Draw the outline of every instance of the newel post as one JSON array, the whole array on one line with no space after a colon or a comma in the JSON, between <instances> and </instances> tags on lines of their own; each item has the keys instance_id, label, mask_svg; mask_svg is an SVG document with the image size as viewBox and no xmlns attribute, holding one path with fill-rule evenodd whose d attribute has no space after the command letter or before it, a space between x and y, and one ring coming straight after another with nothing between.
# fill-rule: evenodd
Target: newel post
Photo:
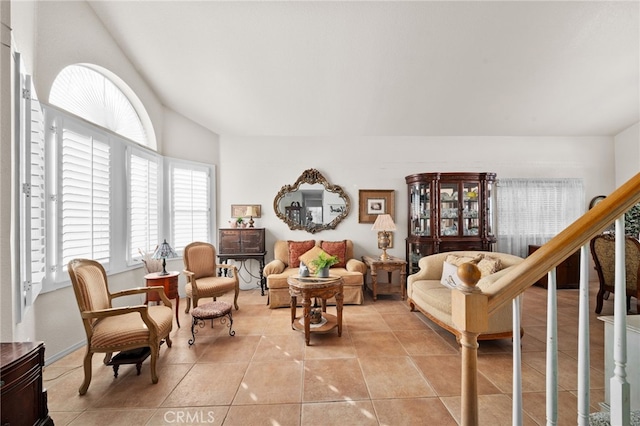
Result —
<instances>
[{"instance_id":1,"label":"newel post","mask_svg":"<svg viewBox=\"0 0 640 426\"><path fill-rule=\"evenodd\" d=\"M479 425L478 411L477 360L478 337L480 333L488 329L488 298L476 285L480 277L480 272L474 263L465 263L459 267L457 272L464 285L459 285L452 293L452 320L461 334L460 342L461 346L461 426L475 426Z\"/></svg>"}]
</instances>

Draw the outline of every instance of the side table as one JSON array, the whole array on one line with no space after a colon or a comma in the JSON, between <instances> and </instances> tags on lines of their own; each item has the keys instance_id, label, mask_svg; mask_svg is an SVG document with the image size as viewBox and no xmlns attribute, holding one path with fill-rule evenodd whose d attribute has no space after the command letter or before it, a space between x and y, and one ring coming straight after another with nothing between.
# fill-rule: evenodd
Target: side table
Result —
<instances>
[{"instance_id":1,"label":"side table","mask_svg":"<svg viewBox=\"0 0 640 426\"><path fill-rule=\"evenodd\" d=\"M337 327L339 336L341 337L342 331L343 291L344 282L342 278L337 276L331 276L328 278L308 277L290 276L287 280L291 297L291 319L292 329L299 330L304 330L306 345L309 346L310 338L310 333L326 333ZM311 303L311 298L318 298L322 299L323 322L312 328L310 323ZM326 300L335 296L337 316L326 313ZM303 308L303 316L300 318L296 318L297 304L297 297L302 296Z\"/></svg>"},{"instance_id":2,"label":"side table","mask_svg":"<svg viewBox=\"0 0 640 426\"><path fill-rule=\"evenodd\" d=\"M167 298L176 300L176 321L179 328L180 326L178 314L179 304L178 281L179 272L175 271L169 271L167 275L161 275L157 272L147 274L145 277L147 287L156 286L163 286L165 294ZM146 303L153 301L158 303L161 299L154 293L148 293L147 296Z\"/></svg>"},{"instance_id":3,"label":"side table","mask_svg":"<svg viewBox=\"0 0 640 426\"><path fill-rule=\"evenodd\" d=\"M393 294L398 293L402 295L402 300L406 300L406 261L402 259L393 256L389 256L388 260L383 261L376 257L368 256L362 256L362 260L370 270L373 299L376 302L378 294ZM377 276L379 270L387 272L387 279L386 283L378 283ZM399 272L399 282L392 282L393 274L394 270Z\"/></svg>"}]
</instances>

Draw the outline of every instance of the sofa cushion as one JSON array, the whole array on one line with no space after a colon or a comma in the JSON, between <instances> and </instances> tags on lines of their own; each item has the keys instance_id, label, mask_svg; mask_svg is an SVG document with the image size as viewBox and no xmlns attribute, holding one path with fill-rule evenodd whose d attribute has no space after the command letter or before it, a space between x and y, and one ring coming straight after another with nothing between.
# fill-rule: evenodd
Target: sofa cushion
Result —
<instances>
[{"instance_id":1,"label":"sofa cushion","mask_svg":"<svg viewBox=\"0 0 640 426\"><path fill-rule=\"evenodd\" d=\"M443 269L441 278L440 282L445 286L451 288L455 287L463 282L460 279L457 274L457 270L458 266L444 261L443 265Z\"/></svg>"},{"instance_id":2,"label":"sofa cushion","mask_svg":"<svg viewBox=\"0 0 640 426\"><path fill-rule=\"evenodd\" d=\"M459 266L465 263L476 262L476 265L481 273L481 279L496 272L503 268L499 258L479 254L478 256L474 257L454 255L447 255L445 262L458 266Z\"/></svg>"},{"instance_id":3,"label":"sofa cushion","mask_svg":"<svg viewBox=\"0 0 640 426\"><path fill-rule=\"evenodd\" d=\"M307 240L305 241L288 241L289 255L289 262L288 267L293 268L298 268L300 264L299 257L315 246L315 240Z\"/></svg>"},{"instance_id":4,"label":"sofa cushion","mask_svg":"<svg viewBox=\"0 0 640 426\"><path fill-rule=\"evenodd\" d=\"M346 266L346 259L347 243L345 239L341 241L321 241L321 248L328 254L333 256L337 256L339 261L334 267L345 268Z\"/></svg>"},{"instance_id":5,"label":"sofa cushion","mask_svg":"<svg viewBox=\"0 0 640 426\"><path fill-rule=\"evenodd\" d=\"M317 246L315 246L300 256L299 257L299 261L303 263L308 267L310 274L315 274L318 268L313 264L313 260L317 259L322 253L327 254L323 249Z\"/></svg>"}]
</instances>

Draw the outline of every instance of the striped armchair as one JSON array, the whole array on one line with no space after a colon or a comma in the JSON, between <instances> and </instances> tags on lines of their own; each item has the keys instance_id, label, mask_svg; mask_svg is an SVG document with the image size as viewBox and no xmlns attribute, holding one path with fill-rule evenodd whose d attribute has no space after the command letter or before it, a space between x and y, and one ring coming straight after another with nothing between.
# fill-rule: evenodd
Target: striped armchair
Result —
<instances>
[{"instance_id":1,"label":"striped armchair","mask_svg":"<svg viewBox=\"0 0 640 426\"><path fill-rule=\"evenodd\" d=\"M173 319L172 304L165 294L162 286L133 288L114 293L109 291L106 273L102 265L96 261L84 259L75 259L68 262L68 269L87 338L87 347L84 359L84 381L79 389L79 394L83 395L87 392L92 376L92 357L94 353L106 353L104 364L110 361L112 353L147 347L150 349L152 383L158 383L156 365L162 340L166 340L168 348L172 343L169 335L172 329ZM112 307L112 301L118 297L156 292L164 305L150 306L143 304L124 307Z\"/></svg>"}]
</instances>

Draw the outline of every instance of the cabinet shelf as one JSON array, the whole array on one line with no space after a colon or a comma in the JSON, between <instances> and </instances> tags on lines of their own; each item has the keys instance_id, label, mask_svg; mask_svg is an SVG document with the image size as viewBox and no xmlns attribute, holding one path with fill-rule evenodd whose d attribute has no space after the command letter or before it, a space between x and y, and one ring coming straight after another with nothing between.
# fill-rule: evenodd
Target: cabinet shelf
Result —
<instances>
[{"instance_id":1,"label":"cabinet shelf","mask_svg":"<svg viewBox=\"0 0 640 426\"><path fill-rule=\"evenodd\" d=\"M494 186L496 177L495 173L422 173L405 177L409 192L408 235L406 242L407 274L418 272L418 262L421 257L440 252L459 250L478 250L491 251L495 242L493 231L494 225Z\"/></svg>"}]
</instances>

